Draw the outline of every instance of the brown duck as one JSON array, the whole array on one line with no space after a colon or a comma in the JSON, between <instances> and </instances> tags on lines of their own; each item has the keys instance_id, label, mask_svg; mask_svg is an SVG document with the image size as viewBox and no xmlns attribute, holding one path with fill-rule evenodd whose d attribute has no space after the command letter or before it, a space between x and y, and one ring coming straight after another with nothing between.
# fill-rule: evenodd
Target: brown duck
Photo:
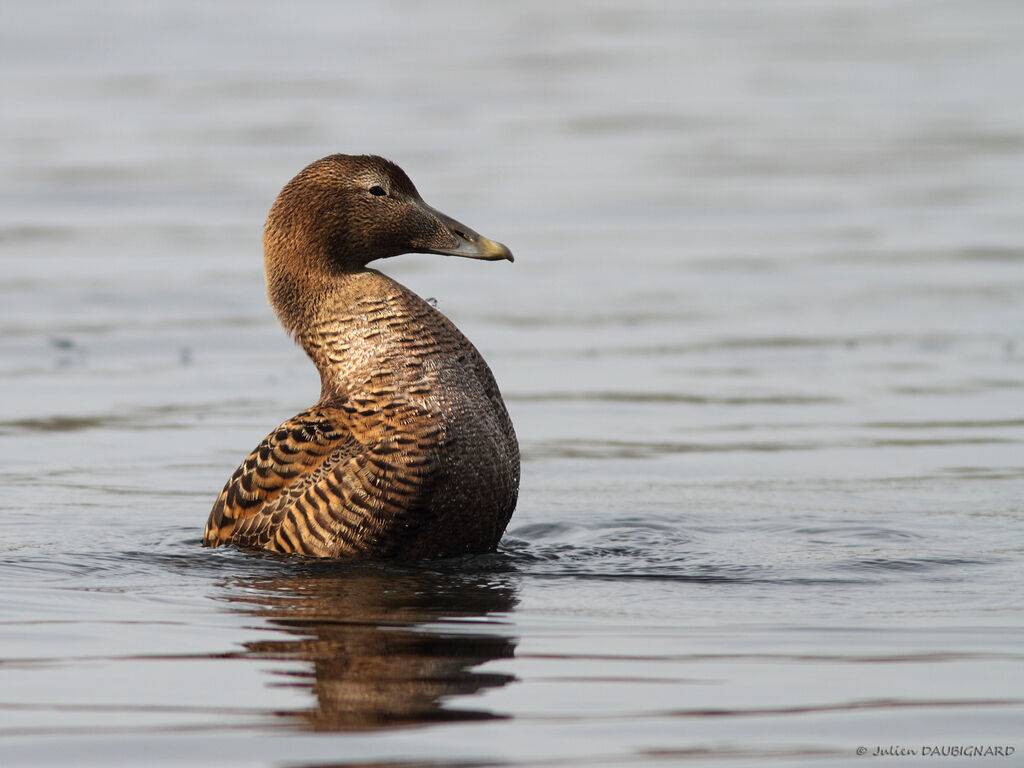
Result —
<instances>
[{"instance_id":1,"label":"brown duck","mask_svg":"<svg viewBox=\"0 0 1024 768\"><path fill-rule=\"evenodd\" d=\"M507 247L486 238L426 204L404 171L381 157L333 155L310 164L284 187L270 210L263 236L268 298L284 328L296 339L319 369L322 385L319 403L281 424L240 464L213 505L202 543L213 548L222 544L330 558L432 557L494 551L515 507L521 470L516 435L493 375L477 350L444 315L404 286L365 265L372 261L410 252L442 254L488 260L514 260Z\"/></svg>"}]
</instances>

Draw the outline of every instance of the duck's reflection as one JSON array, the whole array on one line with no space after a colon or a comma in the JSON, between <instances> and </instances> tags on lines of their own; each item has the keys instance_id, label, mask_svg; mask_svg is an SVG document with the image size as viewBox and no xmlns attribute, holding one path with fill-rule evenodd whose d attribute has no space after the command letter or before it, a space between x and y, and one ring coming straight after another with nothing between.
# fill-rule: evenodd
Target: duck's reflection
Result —
<instances>
[{"instance_id":1,"label":"duck's reflection","mask_svg":"<svg viewBox=\"0 0 1024 768\"><path fill-rule=\"evenodd\" d=\"M516 643L509 627L493 615L510 611L517 599L509 579L502 574L448 570L421 570L408 567L315 563L296 566L293 562L276 574L232 579L229 592L235 606L270 619L275 638L246 644L245 655L271 659L311 661L312 669L291 683L312 687L318 705L311 711L284 713L320 730L365 729L443 720L487 719L499 716L461 701L450 707L446 697L471 694L510 683L512 675L476 670L483 662L512 657Z\"/></svg>"}]
</instances>

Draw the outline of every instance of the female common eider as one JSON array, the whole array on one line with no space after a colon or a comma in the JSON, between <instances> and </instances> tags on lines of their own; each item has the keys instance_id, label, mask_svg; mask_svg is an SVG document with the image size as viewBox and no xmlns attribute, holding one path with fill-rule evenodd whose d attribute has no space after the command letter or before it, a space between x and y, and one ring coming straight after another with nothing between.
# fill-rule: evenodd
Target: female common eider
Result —
<instances>
[{"instance_id":1,"label":"female common eider","mask_svg":"<svg viewBox=\"0 0 1024 768\"><path fill-rule=\"evenodd\" d=\"M515 507L520 474L519 448L511 421L491 371L476 349L445 316L404 286L366 265L372 261L410 252L442 254L488 260L514 260L508 247L486 238L426 204L406 174L396 164L377 156L332 155L310 164L284 187L269 212L264 234L264 258L268 297L283 327L299 342L320 371L322 387L319 403L277 426L233 474L213 506L203 537L204 547L222 544L330 558L434 557L494 551Z\"/></svg>"}]
</instances>

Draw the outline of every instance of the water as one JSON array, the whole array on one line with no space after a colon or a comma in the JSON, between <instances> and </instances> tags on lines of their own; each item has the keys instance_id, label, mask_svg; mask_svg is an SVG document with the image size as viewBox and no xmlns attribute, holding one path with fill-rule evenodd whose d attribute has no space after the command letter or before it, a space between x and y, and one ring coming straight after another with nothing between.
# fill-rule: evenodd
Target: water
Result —
<instances>
[{"instance_id":1,"label":"water","mask_svg":"<svg viewBox=\"0 0 1024 768\"><path fill-rule=\"evenodd\" d=\"M153 3L9 3L0 35L0 260L0 483L0 761L3 765L576 766L864 764L856 748L903 747L919 754L873 761L932 766L925 745L1014 746L1014 758L960 757L955 764L1011 764L1024 754L1024 269L1024 16L1017 2L540 3ZM495 556L405 565L306 563L197 546L211 503L237 462L276 424L316 400L318 375L278 327L263 297L259 244L262 220L279 187L307 162L334 151L381 153L401 163L429 202L513 248L515 265L407 255L381 266L444 310L482 350L500 382L523 445L521 504Z\"/></svg>"}]
</instances>

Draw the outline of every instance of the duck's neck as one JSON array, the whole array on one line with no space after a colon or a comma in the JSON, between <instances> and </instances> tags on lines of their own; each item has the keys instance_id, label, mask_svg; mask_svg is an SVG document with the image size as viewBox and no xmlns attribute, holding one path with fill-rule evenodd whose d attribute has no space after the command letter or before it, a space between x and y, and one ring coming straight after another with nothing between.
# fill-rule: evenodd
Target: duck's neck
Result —
<instances>
[{"instance_id":1,"label":"duck's neck","mask_svg":"<svg viewBox=\"0 0 1024 768\"><path fill-rule=\"evenodd\" d=\"M301 293L305 301L274 305L282 324L301 346L320 372L322 388L321 403L345 400L348 394L345 383L360 378L360 370L387 362L380 357L387 346L382 335L390 335L392 329L389 322L404 314L405 298L410 293L388 277L371 268L335 275L310 290L308 285Z\"/></svg>"}]
</instances>

